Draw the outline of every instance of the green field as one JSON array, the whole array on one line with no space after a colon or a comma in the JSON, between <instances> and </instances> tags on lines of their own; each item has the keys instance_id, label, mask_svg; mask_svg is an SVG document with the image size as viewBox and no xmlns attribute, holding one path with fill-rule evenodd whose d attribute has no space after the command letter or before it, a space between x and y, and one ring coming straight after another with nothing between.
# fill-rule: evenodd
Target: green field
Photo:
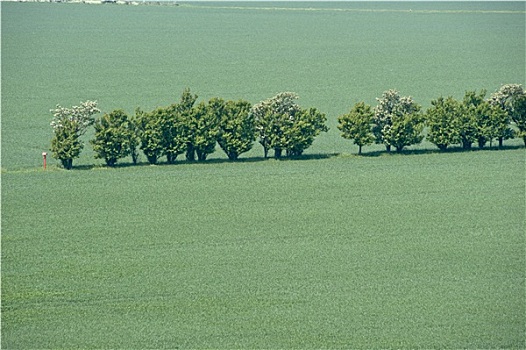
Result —
<instances>
[{"instance_id":1,"label":"green field","mask_svg":"<svg viewBox=\"0 0 526 350\"><path fill-rule=\"evenodd\" d=\"M491 93L503 83L525 83L525 2L381 3L323 2L301 3L194 3L177 6L104 6L76 4L1 3L2 27L2 262L2 348L526 348L525 151L518 140L505 141L506 149L439 153L428 143L409 148L404 154L387 155L380 146L364 147L365 157L356 156L357 147L339 137L335 118L361 99L371 104L387 89L396 88L425 106L439 95L463 96L465 90L487 88ZM131 113L137 106L148 109L173 103L187 86L205 99L217 96L229 99L245 98L254 103L287 89L299 93L301 106L315 106L327 114L331 131L318 139L301 160L264 160L258 144L238 162L229 162L219 149L205 163L147 166L101 167L88 145L72 171L63 171L53 159L47 172L41 169L41 152L48 149L52 135L49 110L58 103L67 106L95 98L105 113L119 107Z\"/></svg>"},{"instance_id":2,"label":"green field","mask_svg":"<svg viewBox=\"0 0 526 350\"><path fill-rule=\"evenodd\" d=\"M177 348L343 348L525 348L525 247L524 149L517 150L299 160L121 168L84 171L24 172L3 174L2 249L2 348Z\"/></svg>"},{"instance_id":3,"label":"green field","mask_svg":"<svg viewBox=\"0 0 526 350\"><path fill-rule=\"evenodd\" d=\"M87 99L97 100L104 113L120 107L131 113L138 107L148 110L177 101L183 89L188 86L204 100L217 96L227 99L246 99L255 103L283 91L294 91L300 95L300 104L305 107L313 106L327 114L332 131L318 139L311 153L356 152L357 148L338 136L336 117L347 112L354 103L363 100L371 105L386 89L395 88L425 106L441 95L461 98L466 90L483 89L493 92L505 83L526 83L525 2L401 3L322 2L296 3L195 3L184 6L99 6L75 4L2 3L2 168L7 170L41 166L41 151L49 149L52 135L49 110L57 104L71 106ZM76 165L94 165L93 155L88 148ZM262 156L262 149L256 146L251 156ZM239 9L242 5L255 7ZM296 10L282 10L287 6ZM224 158L220 151L215 156Z\"/></svg>"}]
</instances>

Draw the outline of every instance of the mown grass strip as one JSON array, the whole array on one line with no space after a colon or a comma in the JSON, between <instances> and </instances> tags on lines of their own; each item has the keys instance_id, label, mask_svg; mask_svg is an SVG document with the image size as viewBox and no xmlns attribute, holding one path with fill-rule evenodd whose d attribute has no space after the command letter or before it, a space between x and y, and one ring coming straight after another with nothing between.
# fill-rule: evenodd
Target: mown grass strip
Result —
<instances>
[{"instance_id":1,"label":"mown grass strip","mask_svg":"<svg viewBox=\"0 0 526 350\"><path fill-rule=\"evenodd\" d=\"M343 12L353 12L376 13L404 13L437 14L518 14L526 14L526 11L510 10L441 10L427 9L423 10L415 9L379 9L365 8L361 9L357 8L325 8L303 7L277 7L245 6L217 6L188 4L182 4L181 7L193 8L214 9L245 10L268 11L298 11L302 12L306 11Z\"/></svg>"}]
</instances>

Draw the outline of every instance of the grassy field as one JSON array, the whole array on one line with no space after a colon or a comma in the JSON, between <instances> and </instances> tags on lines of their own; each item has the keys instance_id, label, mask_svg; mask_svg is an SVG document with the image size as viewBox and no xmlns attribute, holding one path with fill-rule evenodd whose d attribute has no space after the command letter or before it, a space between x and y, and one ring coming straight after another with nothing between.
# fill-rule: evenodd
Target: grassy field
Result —
<instances>
[{"instance_id":1,"label":"grassy field","mask_svg":"<svg viewBox=\"0 0 526 350\"><path fill-rule=\"evenodd\" d=\"M505 150L437 153L429 143L410 148L405 154L386 155L379 146L364 147L365 157L354 156L358 148L339 137L335 118L360 99L372 104L385 89L396 88L425 106L440 94L461 97L465 90L485 88L493 92L502 83L525 83L525 2L319 3L194 3L178 6L93 6L78 4L1 3L2 17L2 246L2 348L526 348L525 151L518 141L507 141ZM320 137L302 160L264 160L258 145L238 163L228 162L219 149L207 163L146 166L99 167L88 145L73 171L59 170L53 160L48 171L41 171L41 152L48 149L51 136L49 109L58 103L65 106L96 98L105 112L121 107L132 113L137 106L147 109L173 102L187 85L204 99L215 96L256 102L286 89L299 93L303 107L314 106L327 113L332 131Z\"/></svg>"},{"instance_id":2,"label":"grassy field","mask_svg":"<svg viewBox=\"0 0 526 350\"><path fill-rule=\"evenodd\" d=\"M370 157L336 157L324 159L131 167L82 171L25 171L3 174L2 249L2 348L176 348L323 348L327 347L408 348L523 348L525 344L525 247L524 149L515 150L441 154L434 153Z\"/></svg>"},{"instance_id":3,"label":"grassy field","mask_svg":"<svg viewBox=\"0 0 526 350\"><path fill-rule=\"evenodd\" d=\"M386 89L395 88L425 106L440 95L462 97L465 90L486 88L490 93L505 83L525 83L525 2L401 3L326 2L292 3L195 3L177 7L155 6L94 6L78 4L2 3L2 168L9 170L35 167L41 165L41 152L48 149L52 135L49 110L57 104L71 106L87 99L97 100L105 113L120 107L131 113L139 106L147 110L175 102L185 87L189 87L203 99L218 96L229 99L244 98L254 103L283 91L296 91L301 97L299 103L305 107L314 106L327 114L332 131L320 138L310 152L338 153L350 148L349 143L339 137L336 122L337 116L347 112L354 103L363 100L373 105ZM87 165L96 163L88 147L76 164ZM257 146L251 156L262 156L262 150ZM218 151L215 157L225 157Z\"/></svg>"}]
</instances>

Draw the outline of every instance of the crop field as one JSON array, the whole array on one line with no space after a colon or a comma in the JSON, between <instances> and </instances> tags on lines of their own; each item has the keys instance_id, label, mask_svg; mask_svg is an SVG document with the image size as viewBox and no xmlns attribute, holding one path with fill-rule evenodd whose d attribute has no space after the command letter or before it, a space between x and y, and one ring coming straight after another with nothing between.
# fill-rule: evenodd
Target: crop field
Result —
<instances>
[{"instance_id":1,"label":"crop field","mask_svg":"<svg viewBox=\"0 0 526 350\"><path fill-rule=\"evenodd\" d=\"M380 146L364 147L364 156L356 156L357 147L339 136L336 118L359 100L371 104L387 89L396 88L425 107L439 95L461 98L466 90L487 89L490 93L505 83L525 83L525 2L195 2L172 6L134 6L3 2L1 6L2 121L1 348L526 348L525 149L518 140L505 141L505 148L439 153L427 141L400 154L385 154ZM313 106L326 113L331 130L318 138L303 158L295 160L264 160L259 144L237 162L229 162L218 148L207 162L148 166L143 155L140 166L130 166L129 159L111 170L94 158L89 143L71 171L61 170L54 159L43 172L41 152L49 150L51 110L56 104L71 106L87 99L97 100L104 113L121 107L131 114L137 106L148 110L175 102L186 86L205 100L216 96L257 102L284 90L299 93L302 107Z\"/></svg>"}]
</instances>

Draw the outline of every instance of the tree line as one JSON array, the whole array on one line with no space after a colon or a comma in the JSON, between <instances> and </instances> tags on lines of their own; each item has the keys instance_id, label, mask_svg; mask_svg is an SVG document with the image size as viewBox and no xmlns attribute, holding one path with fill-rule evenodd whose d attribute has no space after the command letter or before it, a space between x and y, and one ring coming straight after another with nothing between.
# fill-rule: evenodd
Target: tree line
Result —
<instances>
[{"instance_id":1,"label":"tree line","mask_svg":"<svg viewBox=\"0 0 526 350\"><path fill-rule=\"evenodd\" d=\"M401 96L397 90L389 90L383 93L382 98L377 98L378 104L375 108L362 102L356 103L348 113L338 117L338 127L344 138L353 140L361 152L362 147L373 143L384 144L388 152L394 147L398 153L408 146L420 143L424 139L423 130L427 127L427 140L436 145L442 152L452 145L460 145L465 149L471 149L474 143L481 149L488 143L492 145L493 140L498 140L499 146L503 146L503 140L519 137L526 143L526 93L522 86L517 84L506 84L486 99L486 90L466 92L462 100L457 100L451 96L438 98L431 101L431 105L426 111L409 96Z\"/></svg>"},{"instance_id":2,"label":"tree line","mask_svg":"<svg viewBox=\"0 0 526 350\"><path fill-rule=\"evenodd\" d=\"M326 115L315 108L303 108L297 104L298 95L292 92L283 92L254 105L244 100L232 101L215 97L206 102L197 103L198 96L185 88L178 102L149 111L137 108L134 115L129 116L120 108L96 118L101 112L94 101L87 101L71 108L65 108L58 105L53 109L51 150L54 158L60 161L65 169L72 169L74 158L78 158L85 145L81 139L89 127L94 126L94 138L90 140L96 158L103 159L108 166L114 166L118 160L130 155L134 164L138 162L140 149L150 164L157 164L161 157L165 157L167 163L174 163L181 154L189 161L204 161L219 146L230 160L237 160L240 155L251 150L256 139L262 145L265 159L272 151L275 158L299 156L309 147L320 133L328 131ZM352 140L359 148L358 154L362 154L362 147L373 143L384 144L389 153L393 147L399 153L407 146L420 143L424 138L423 130L427 127L427 139L441 150L446 150L449 145L461 144L464 149L470 149L475 142L481 148L497 139L501 147L503 140L515 137L522 137L526 146L526 93L520 84L506 84L486 99L486 91L468 91L461 102L450 96L436 98L425 112L410 96L402 96L395 90L385 91L375 107L359 102L354 105L349 112L338 117L338 127L342 137Z\"/></svg>"},{"instance_id":3,"label":"tree line","mask_svg":"<svg viewBox=\"0 0 526 350\"><path fill-rule=\"evenodd\" d=\"M81 137L92 124L95 130L94 139L90 140L96 157L105 161L108 166L113 166L120 159L131 155L133 163L137 164L140 148L150 164L156 164L162 156L171 164L183 153L188 161L204 161L215 149L217 143L230 160L237 160L240 155L252 149L254 141L258 139L264 150L265 158L271 150L276 158L284 156L299 156L312 144L316 136L327 131L326 116L315 108L303 108L297 104L298 95L291 92L283 92L254 105L245 100L231 101L215 97L206 102L196 103L198 96L185 89L178 102L165 107L159 107L150 112L137 108L134 116L129 116L120 108L98 118L94 116L101 112L94 101L82 102L80 106L69 108L58 106L52 110L53 118L51 125L54 131L54 136L51 142L51 149L54 158L60 160L64 168L71 169L73 159L79 156L84 146Z\"/></svg>"}]
</instances>

